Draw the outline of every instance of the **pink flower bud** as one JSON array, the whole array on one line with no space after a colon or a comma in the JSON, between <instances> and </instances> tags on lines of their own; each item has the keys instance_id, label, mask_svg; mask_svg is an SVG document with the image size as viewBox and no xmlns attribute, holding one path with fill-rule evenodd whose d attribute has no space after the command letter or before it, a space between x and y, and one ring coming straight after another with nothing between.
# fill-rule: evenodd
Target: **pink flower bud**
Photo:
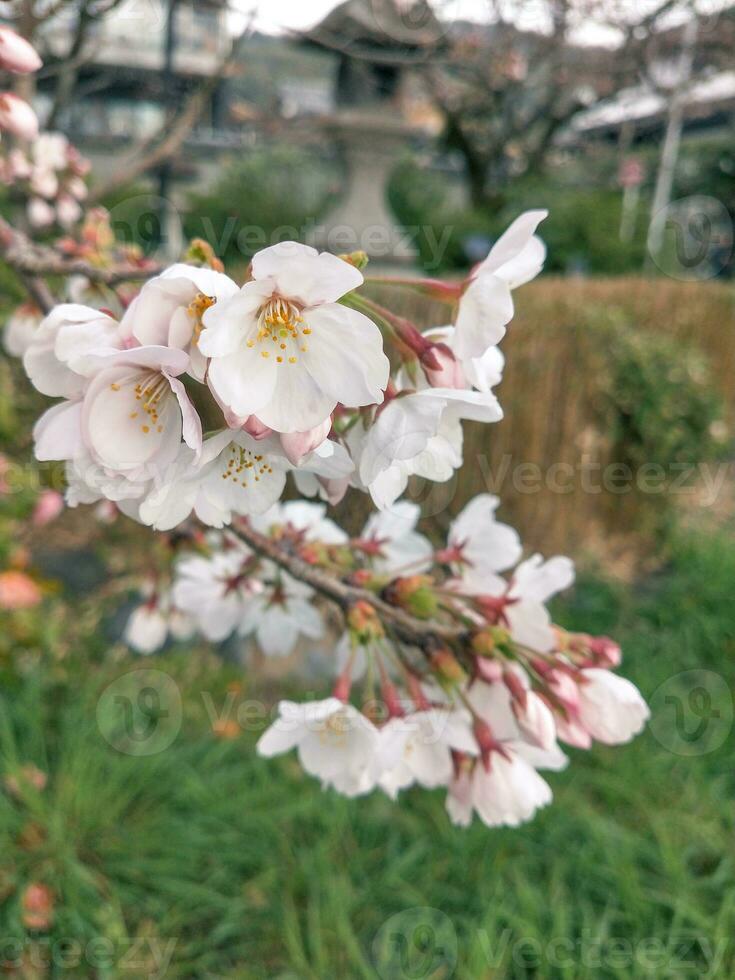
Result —
<instances>
[{"instance_id":1,"label":"pink flower bud","mask_svg":"<svg viewBox=\"0 0 735 980\"><path fill-rule=\"evenodd\" d=\"M5 130L22 139L31 141L37 139L39 132L39 124L36 114L29 104L14 94L6 92L0 95L0 130Z\"/></svg>"},{"instance_id":2,"label":"pink flower bud","mask_svg":"<svg viewBox=\"0 0 735 980\"><path fill-rule=\"evenodd\" d=\"M562 717L557 717L556 722L557 735L559 739L567 744L577 748L588 749L592 746L592 738L580 721L574 718L567 720Z\"/></svg>"},{"instance_id":3,"label":"pink flower bud","mask_svg":"<svg viewBox=\"0 0 735 980\"><path fill-rule=\"evenodd\" d=\"M44 228L53 224L56 217L56 213L54 208L41 198L35 197L30 200L27 207L27 213L30 224L35 228Z\"/></svg>"},{"instance_id":4,"label":"pink flower bud","mask_svg":"<svg viewBox=\"0 0 735 980\"><path fill-rule=\"evenodd\" d=\"M36 71L42 67L42 60L29 42L4 25L0 30L0 68L17 73L28 73Z\"/></svg>"},{"instance_id":5,"label":"pink flower bud","mask_svg":"<svg viewBox=\"0 0 735 980\"><path fill-rule=\"evenodd\" d=\"M557 738L556 724L552 712L539 695L532 691L526 691L524 701L513 701L512 706L516 719L521 730L532 743L544 750L550 751L555 747Z\"/></svg>"},{"instance_id":6,"label":"pink flower bud","mask_svg":"<svg viewBox=\"0 0 735 980\"><path fill-rule=\"evenodd\" d=\"M295 466L299 466L304 458L324 443L331 431L332 421L330 417L318 426L304 432L286 433L281 434L280 439L282 447L289 461Z\"/></svg>"},{"instance_id":7,"label":"pink flower bud","mask_svg":"<svg viewBox=\"0 0 735 980\"><path fill-rule=\"evenodd\" d=\"M459 389L465 389L467 385L462 366L448 346L442 343L436 343L428 346L420 356L420 362L427 380L432 387L439 387Z\"/></svg>"},{"instance_id":8,"label":"pink flower bud","mask_svg":"<svg viewBox=\"0 0 735 980\"><path fill-rule=\"evenodd\" d=\"M240 428L254 439L259 440L266 438L271 435L273 430L260 421L256 416L252 415L242 422Z\"/></svg>"},{"instance_id":9,"label":"pink flower bud","mask_svg":"<svg viewBox=\"0 0 735 980\"><path fill-rule=\"evenodd\" d=\"M20 571L13 570L0 573L0 609L11 611L16 610L33 608L41 602L42 594L37 584L27 575Z\"/></svg>"},{"instance_id":10,"label":"pink flower bud","mask_svg":"<svg viewBox=\"0 0 735 980\"><path fill-rule=\"evenodd\" d=\"M54 490L49 489L43 491L37 500L32 517L32 522L34 526L41 527L50 523L58 517L64 510L64 499L62 495Z\"/></svg>"},{"instance_id":11,"label":"pink flower bud","mask_svg":"<svg viewBox=\"0 0 735 980\"><path fill-rule=\"evenodd\" d=\"M589 648L591 653L598 665L613 668L618 667L622 661L622 652L620 647L615 641L610 638L605 636L599 637L592 637L589 644Z\"/></svg>"},{"instance_id":12,"label":"pink flower bud","mask_svg":"<svg viewBox=\"0 0 735 980\"><path fill-rule=\"evenodd\" d=\"M563 706L572 712L576 712L580 703L578 686L572 678L566 673L557 669L553 669L547 677L547 682L550 689Z\"/></svg>"},{"instance_id":13,"label":"pink flower bud","mask_svg":"<svg viewBox=\"0 0 735 980\"><path fill-rule=\"evenodd\" d=\"M477 675L488 683L495 683L502 680L503 672L503 668L500 662L480 656L476 658L476 667Z\"/></svg>"},{"instance_id":14,"label":"pink flower bud","mask_svg":"<svg viewBox=\"0 0 735 980\"><path fill-rule=\"evenodd\" d=\"M75 224L82 216L82 209L76 200L70 194L63 194L59 196L57 204L57 213L59 222L64 228L68 228Z\"/></svg>"}]
</instances>

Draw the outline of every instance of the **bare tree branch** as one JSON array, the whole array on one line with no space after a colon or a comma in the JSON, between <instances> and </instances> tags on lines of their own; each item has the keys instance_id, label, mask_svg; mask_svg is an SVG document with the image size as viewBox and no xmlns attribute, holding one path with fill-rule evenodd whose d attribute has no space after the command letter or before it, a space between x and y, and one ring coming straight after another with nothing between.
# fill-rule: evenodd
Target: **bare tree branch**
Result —
<instances>
[{"instance_id":1,"label":"bare tree branch","mask_svg":"<svg viewBox=\"0 0 735 980\"><path fill-rule=\"evenodd\" d=\"M136 150L134 154L107 180L95 185L91 190L90 201L98 201L114 191L132 182L146 173L171 159L180 149L206 107L209 100L239 53L241 43L251 30L252 19L234 40L229 51L212 74L192 93L176 116L165 123L157 134Z\"/></svg>"},{"instance_id":2,"label":"bare tree branch","mask_svg":"<svg viewBox=\"0 0 735 980\"><path fill-rule=\"evenodd\" d=\"M345 612L360 601L370 604L393 634L402 642L430 653L442 644L460 645L469 639L469 632L463 627L416 619L402 609L392 605L371 591L351 585L304 561L282 544L254 530L248 522L243 520L233 529L240 539L256 552L272 561L295 578L311 586L316 592L335 603Z\"/></svg>"}]
</instances>

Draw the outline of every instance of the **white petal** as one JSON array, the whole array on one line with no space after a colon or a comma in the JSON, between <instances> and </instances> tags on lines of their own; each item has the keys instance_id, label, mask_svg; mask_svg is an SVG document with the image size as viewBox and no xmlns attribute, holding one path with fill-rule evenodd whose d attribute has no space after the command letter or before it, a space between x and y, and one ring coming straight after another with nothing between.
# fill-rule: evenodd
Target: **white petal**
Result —
<instances>
[{"instance_id":1,"label":"white petal","mask_svg":"<svg viewBox=\"0 0 735 980\"><path fill-rule=\"evenodd\" d=\"M321 389L339 402L352 408L382 402L390 371L390 364L384 352L382 336L378 327L362 313L337 304L330 304L305 312L304 320L312 330L306 353L302 355L308 370Z\"/></svg>"}]
</instances>

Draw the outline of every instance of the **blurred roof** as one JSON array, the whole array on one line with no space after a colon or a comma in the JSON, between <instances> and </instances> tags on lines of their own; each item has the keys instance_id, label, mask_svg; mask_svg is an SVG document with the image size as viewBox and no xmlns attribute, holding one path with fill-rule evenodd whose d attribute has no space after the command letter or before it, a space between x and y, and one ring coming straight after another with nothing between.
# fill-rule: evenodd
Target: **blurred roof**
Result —
<instances>
[{"instance_id":1,"label":"blurred roof","mask_svg":"<svg viewBox=\"0 0 735 980\"><path fill-rule=\"evenodd\" d=\"M578 134L615 129L628 122L655 122L667 113L668 101L665 96L645 86L622 90L616 97L581 113L573 121L572 127ZM699 117L722 108L735 106L735 70L716 73L707 78L692 84L685 101L687 117Z\"/></svg>"},{"instance_id":2,"label":"blurred roof","mask_svg":"<svg viewBox=\"0 0 735 980\"><path fill-rule=\"evenodd\" d=\"M381 49L385 51L398 50L402 52L433 48L440 44L446 32L446 28L437 18L427 0L345 0L322 21L304 35L306 39L320 46L346 52L355 45Z\"/></svg>"}]
</instances>

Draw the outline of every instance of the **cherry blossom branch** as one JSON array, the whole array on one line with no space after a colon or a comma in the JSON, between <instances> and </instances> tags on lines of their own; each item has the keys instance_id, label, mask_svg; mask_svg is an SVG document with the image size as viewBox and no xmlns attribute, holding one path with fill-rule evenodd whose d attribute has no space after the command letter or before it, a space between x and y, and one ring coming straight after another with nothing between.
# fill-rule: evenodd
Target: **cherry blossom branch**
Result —
<instances>
[{"instance_id":1,"label":"cherry blossom branch","mask_svg":"<svg viewBox=\"0 0 735 980\"><path fill-rule=\"evenodd\" d=\"M111 267L99 267L78 258L67 259L51 247L35 243L24 233L14 228L4 219L0 217L0 258L19 274L34 298L46 313L54 304L54 298L40 277L55 276L66 277L80 275L96 283L112 287L126 281L146 280L159 274L161 270L157 267L129 265L119 265Z\"/></svg>"},{"instance_id":2,"label":"cherry blossom branch","mask_svg":"<svg viewBox=\"0 0 735 980\"><path fill-rule=\"evenodd\" d=\"M349 584L308 563L273 539L258 532L246 521L240 521L233 529L241 540L260 555L272 561L294 578L308 585L321 595L335 603L345 613L353 606L360 602L369 604L396 638L406 644L417 647L425 653L431 653L440 647L449 645L462 647L469 638L469 632L464 627L419 620L403 610L392 605L370 590Z\"/></svg>"}]
</instances>

